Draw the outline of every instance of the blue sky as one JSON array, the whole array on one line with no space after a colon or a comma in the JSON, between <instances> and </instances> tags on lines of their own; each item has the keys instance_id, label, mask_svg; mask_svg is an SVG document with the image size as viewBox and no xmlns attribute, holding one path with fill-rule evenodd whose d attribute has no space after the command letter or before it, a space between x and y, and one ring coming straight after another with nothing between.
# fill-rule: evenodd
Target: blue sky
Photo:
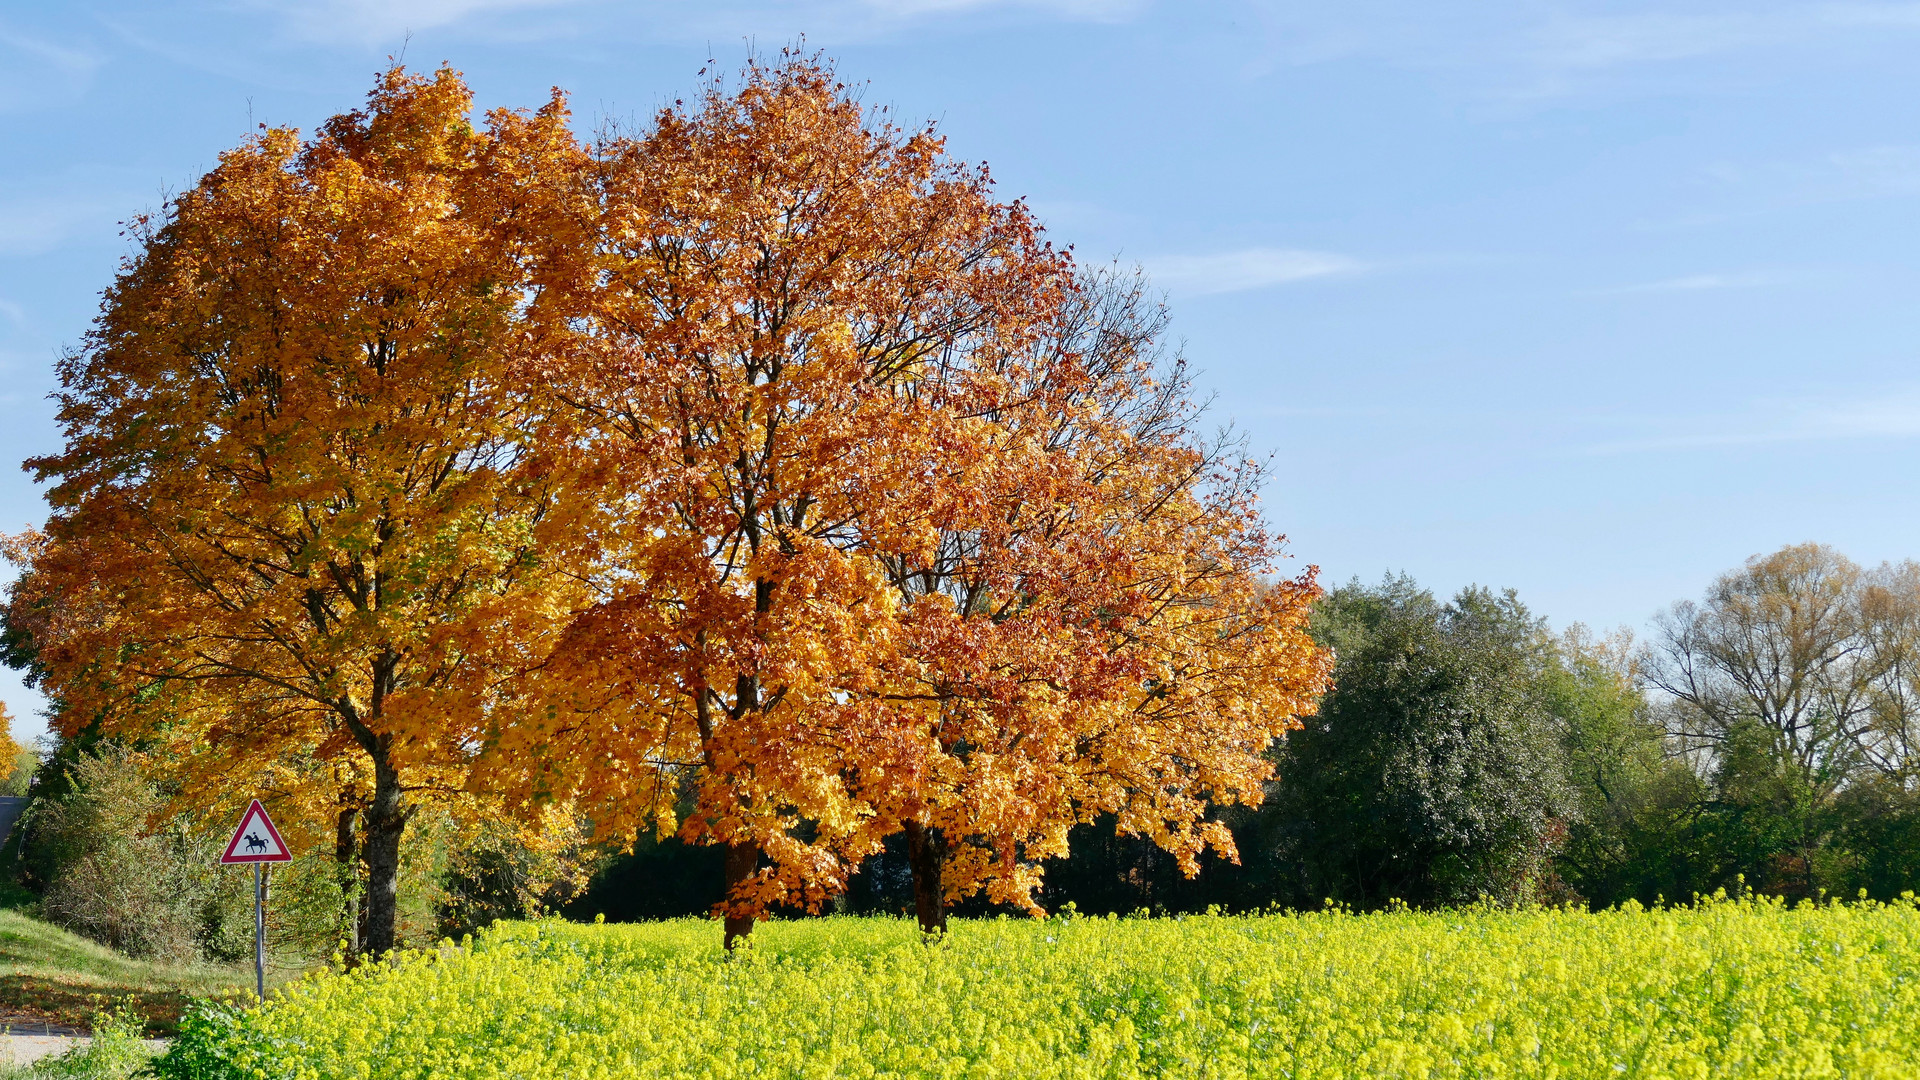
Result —
<instances>
[{"instance_id":1,"label":"blue sky","mask_svg":"<svg viewBox=\"0 0 1920 1080\"><path fill-rule=\"evenodd\" d=\"M1403 569L1443 592L1471 582L1512 587L1552 622L1642 627L1651 614L1752 554L1815 538L1868 562L1920 555L1920 472L1911 467L1920 430L1920 3L1675 4L1550 2L1155 3L1148 0L684 0L361 0L0 3L0 464L53 449L51 361L80 337L124 248L115 222L160 205L260 122L304 127L358 104L389 55L466 72L483 105L538 105L553 84L571 91L582 123L639 119L694 88L709 57L728 67L806 35L878 104L941 123L957 156L990 162L1005 196L1024 196L1084 260L1142 262L1168 294L1176 332L1218 405L1279 466L1267 507L1298 559L1334 581ZM0 469L0 530L37 524L45 510L28 477ZM38 700L0 672L0 693L30 734Z\"/></svg>"}]
</instances>

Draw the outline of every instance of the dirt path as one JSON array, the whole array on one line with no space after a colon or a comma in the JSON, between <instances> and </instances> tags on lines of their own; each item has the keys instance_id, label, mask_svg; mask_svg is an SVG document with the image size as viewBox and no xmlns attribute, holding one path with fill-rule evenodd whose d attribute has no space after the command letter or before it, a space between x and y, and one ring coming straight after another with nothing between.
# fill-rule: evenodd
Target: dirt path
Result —
<instances>
[{"instance_id":1,"label":"dirt path","mask_svg":"<svg viewBox=\"0 0 1920 1080\"><path fill-rule=\"evenodd\" d=\"M90 1041L89 1037L82 1035L64 1035L11 1034L0 1037L0 1042L4 1043L5 1061L15 1065L24 1065L45 1057L56 1056ZM160 1040L145 1040L148 1046L157 1053L165 1049L165 1043Z\"/></svg>"},{"instance_id":2,"label":"dirt path","mask_svg":"<svg viewBox=\"0 0 1920 1080\"><path fill-rule=\"evenodd\" d=\"M15 1065L23 1065L50 1056L56 1056L90 1041L90 1033L83 1028L60 1024L11 1013L0 1013L0 1060ZM156 1053L165 1049L165 1041L144 1040Z\"/></svg>"}]
</instances>

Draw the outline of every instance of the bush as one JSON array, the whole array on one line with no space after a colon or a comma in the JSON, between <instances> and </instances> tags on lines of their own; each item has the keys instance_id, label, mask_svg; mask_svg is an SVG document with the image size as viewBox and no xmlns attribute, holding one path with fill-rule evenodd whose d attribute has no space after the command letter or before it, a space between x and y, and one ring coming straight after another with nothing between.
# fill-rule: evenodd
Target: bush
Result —
<instances>
[{"instance_id":1,"label":"bush","mask_svg":"<svg viewBox=\"0 0 1920 1080\"><path fill-rule=\"evenodd\" d=\"M251 951L252 933L250 882L244 875L219 872L219 839L195 832L184 818L164 818L157 828L151 823L164 812L164 798L141 772L135 755L110 745L73 759L66 772L68 790L34 805L25 857L33 877L44 883L42 911L47 920L133 956L168 961L189 961L203 954L218 959L238 959Z\"/></svg>"},{"instance_id":2,"label":"bush","mask_svg":"<svg viewBox=\"0 0 1920 1080\"><path fill-rule=\"evenodd\" d=\"M1280 896L1306 906L1324 898L1370 907L1396 899L1422 906L1461 904L1485 897L1512 904L1555 899L1550 862L1573 808L1550 683L1557 661L1544 627L1513 596L1469 588L1445 606L1405 578L1390 578L1378 589L1354 585L1332 592L1315 612L1314 632L1338 657L1333 689L1280 750L1275 798L1264 814L1272 819L1279 858L1298 867L1293 894Z\"/></svg>"},{"instance_id":3,"label":"bush","mask_svg":"<svg viewBox=\"0 0 1920 1080\"><path fill-rule=\"evenodd\" d=\"M498 921L536 918L565 908L582 895L595 868L598 853L588 846L582 824L554 811L540 828L496 820L472 829L449 854L447 867L441 877L441 898L438 908L440 934L455 939L483 929Z\"/></svg>"},{"instance_id":4,"label":"bush","mask_svg":"<svg viewBox=\"0 0 1920 1080\"><path fill-rule=\"evenodd\" d=\"M235 1080L245 1074L232 1061L231 1050L244 1042L240 1026L247 1011L239 1006L220 1002L199 1002L189 1007L180 1022L178 1034L163 1054L151 1061L150 1074L160 1080Z\"/></svg>"}]
</instances>

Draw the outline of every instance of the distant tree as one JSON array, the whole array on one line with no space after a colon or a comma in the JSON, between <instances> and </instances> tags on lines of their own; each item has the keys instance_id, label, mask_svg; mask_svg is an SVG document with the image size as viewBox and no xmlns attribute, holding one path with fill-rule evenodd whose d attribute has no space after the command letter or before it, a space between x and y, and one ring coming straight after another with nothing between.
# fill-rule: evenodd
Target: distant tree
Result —
<instances>
[{"instance_id":1,"label":"distant tree","mask_svg":"<svg viewBox=\"0 0 1920 1080\"><path fill-rule=\"evenodd\" d=\"M1876 686L1890 662L1868 629L1863 599L1866 582L1861 568L1827 546L1801 545L1750 560L1745 568L1718 578L1702 603L1680 602L1661 618L1644 664L1650 684L1663 694L1663 714L1671 734L1708 759L1749 752L1757 738L1777 760L1792 767L1809 788L1830 795L1861 762L1863 743L1875 723Z\"/></svg>"},{"instance_id":2,"label":"distant tree","mask_svg":"<svg viewBox=\"0 0 1920 1080\"><path fill-rule=\"evenodd\" d=\"M1550 675L1548 687L1553 710L1563 724L1567 778L1577 808L1568 821L1568 836L1554 863L1570 889L1594 905L1604 907L1628 900L1684 899L1695 889L1698 846L1695 828L1705 785L1670 744L1645 695L1637 645L1625 630L1599 639L1577 624L1557 640L1558 669Z\"/></svg>"},{"instance_id":3,"label":"distant tree","mask_svg":"<svg viewBox=\"0 0 1920 1080\"><path fill-rule=\"evenodd\" d=\"M31 750L16 741L12 732L12 716L4 702L0 702L0 793L15 796L24 795L38 760Z\"/></svg>"},{"instance_id":4,"label":"distant tree","mask_svg":"<svg viewBox=\"0 0 1920 1080\"><path fill-rule=\"evenodd\" d=\"M1563 728L1548 691L1555 650L1542 624L1513 596L1470 587L1444 606L1406 577L1391 577L1375 588L1353 583L1328 595L1315 613L1314 632L1337 656L1333 687L1303 728L1289 737L1281 753L1271 817L1282 857L1295 868L1294 896L1374 906L1395 898L1418 905L1457 904L1484 897L1512 903L1539 897L1551 876L1550 859L1575 808L1566 777Z\"/></svg>"},{"instance_id":5,"label":"distant tree","mask_svg":"<svg viewBox=\"0 0 1920 1080\"><path fill-rule=\"evenodd\" d=\"M1832 826L1827 855L1816 868L1824 874L1824 885L1833 896L1852 897L1863 891L1877 899L1892 900L1908 892L1920 892L1920 789L1873 775L1850 785L1838 795L1829 815Z\"/></svg>"},{"instance_id":6,"label":"distant tree","mask_svg":"<svg viewBox=\"0 0 1920 1080\"><path fill-rule=\"evenodd\" d=\"M1912 750L1920 723L1915 679L1920 648L1920 566L1909 563L1864 569L1828 546L1806 543L1754 558L1714 582L1701 602L1679 602L1661 618L1641 663L1672 746L1687 756L1710 791L1699 812L1699 885L1711 888L1743 875L1751 886L1792 895L1815 895L1845 855L1829 847L1842 792L1873 777L1904 791L1919 779Z\"/></svg>"}]
</instances>

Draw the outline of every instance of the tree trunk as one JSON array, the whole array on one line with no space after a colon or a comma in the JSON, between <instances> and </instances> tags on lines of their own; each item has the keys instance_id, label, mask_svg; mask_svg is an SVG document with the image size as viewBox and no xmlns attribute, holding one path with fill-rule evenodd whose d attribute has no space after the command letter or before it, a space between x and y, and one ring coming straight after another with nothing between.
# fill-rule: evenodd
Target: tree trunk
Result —
<instances>
[{"instance_id":1,"label":"tree trunk","mask_svg":"<svg viewBox=\"0 0 1920 1080\"><path fill-rule=\"evenodd\" d=\"M342 938L345 943L344 951L350 960L358 956L362 946L359 910L358 870L358 854L354 830L358 809L350 806L339 810L336 821L335 875L342 894Z\"/></svg>"},{"instance_id":2,"label":"tree trunk","mask_svg":"<svg viewBox=\"0 0 1920 1080\"><path fill-rule=\"evenodd\" d=\"M942 872L946 851L944 836L938 828L925 826L915 821L907 821L905 825L917 916L922 933L930 938L944 935L947 929Z\"/></svg>"},{"instance_id":3,"label":"tree trunk","mask_svg":"<svg viewBox=\"0 0 1920 1080\"><path fill-rule=\"evenodd\" d=\"M366 951L377 959L397 947L397 896L401 838L409 816L405 808L397 771L378 756L374 761L375 783L373 798L365 813L364 834L364 855L368 875L364 902L365 918L363 944Z\"/></svg>"},{"instance_id":4,"label":"tree trunk","mask_svg":"<svg viewBox=\"0 0 1920 1080\"><path fill-rule=\"evenodd\" d=\"M725 892L724 925L724 948L731 951L751 934L756 920L750 915L736 914L734 902L736 888L745 882L756 870L760 851L756 843L749 841L726 844L724 863Z\"/></svg>"}]
</instances>

